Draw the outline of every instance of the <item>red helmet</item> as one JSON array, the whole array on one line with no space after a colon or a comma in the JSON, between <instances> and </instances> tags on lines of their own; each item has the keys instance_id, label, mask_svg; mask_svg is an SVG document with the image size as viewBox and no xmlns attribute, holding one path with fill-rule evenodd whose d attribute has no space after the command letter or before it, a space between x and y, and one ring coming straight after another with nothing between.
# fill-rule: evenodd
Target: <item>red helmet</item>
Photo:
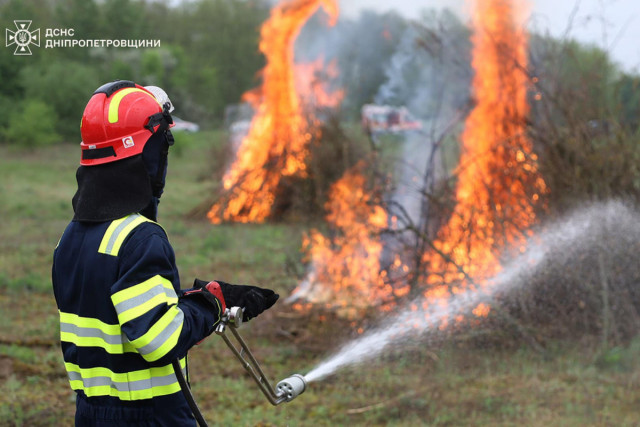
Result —
<instances>
[{"instance_id":1,"label":"red helmet","mask_svg":"<svg viewBox=\"0 0 640 427\"><path fill-rule=\"evenodd\" d=\"M113 162L142 153L145 144L151 135L162 128L167 129L174 124L169 114L171 106L169 102L162 105L151 91L130 81L123 80L105 84L96 90L85 108L81 123L81 134L82 138L81 147L82 152L80 164L84 166L90 166Z\"/></svg>"}]
</instances>

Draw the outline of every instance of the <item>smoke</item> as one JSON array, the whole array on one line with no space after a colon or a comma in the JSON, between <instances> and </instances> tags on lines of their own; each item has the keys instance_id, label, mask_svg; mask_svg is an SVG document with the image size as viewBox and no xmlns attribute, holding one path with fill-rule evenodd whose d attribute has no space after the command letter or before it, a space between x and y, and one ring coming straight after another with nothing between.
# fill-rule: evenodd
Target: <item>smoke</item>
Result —
<instances>
[{"instance_id":1,"label":"smoke","mask_svg":"<svg viewBox=\"0 0 640 427\"><path fill-rule=\"evenodd\" d=\"M368 9L383 12L392 10L408 18L413 18L426 9L442 9L447 8L459 13L463 13L467 12L468 4L468 0L401 0L391 3L387 0L342 0L340 3L341 9L345 15L352 17L356 17L364 10Z\"/></svg>"},{"instance_id":2,"label":"smoke","mask_svg":"<svg viewBox=\"0 0 640 427\"><path fill-rule=\"evenodd\" d=\"M379 88L375 97L375 103L408 108L413 115L419 117L423 128L418 132L408 132L404 134L401 156L398 160L395 175L395 187L390 199L391 213L399 219L400 224L423 231L428 217L428 196L437 182L444 178L446 172L441 153L441 145L446 136L454 133L456 125L464 118L469 102L471 77L469 31L451 12L432 12L424 14L422 21L406 28L396 50L385 67L385 81ZM405 245L415 238L415 234L405 233L399 237Z\"/></svg>"},{"instance_id":3,"label":"smoke","mask_svg":"<svg viewBox=\"0 0 640 427\"><path fill-rule=\"evenodd\" d=\"M391 58L385 70L387 80L380 88L375 98L376 104L383 104L388 103L395 104L400 103L401 105L406 104L408 90L412 89L407 83L410 72L420 72L426 64L426 56L424 50L420 50L416 49L416 43L418 39L418 32L412 25L403 33L400 43L396 52Z\"/></svg>"},{"instance_id":4,"label":"smoke","mask_svg":"<svg viewBox=\"0 0 640 427\"><path fill-rule=\"evenodd\" d=\"M394 191L390 199L390 213L398 218L401 225L409 225L421 230L422 220L424 216L426 199L425 194L433 183L424 177L433 178L441 173L435 171L436 166L439 162L436 156L438 148L434 142L426 138L421 133L413 132L405 136L402 146L402 159L396 167L396 182ZM415 233L409 233L411 237L415 237Z\"/></svg>"},{"instance_id":5,"label":"smoke","mask_svg":"<svg viewBox=\"0 0 640 427\"><path fill-rule=\"evenodd\" d=\"M471 79L469 30L451 12L432 12L424 16L420 23L414 23L405 30L397 49L384 69L386 80L375 95L375 102L379 104L402 105L407 106L412 113L430 122L434 133L442 130L441 125L450 122L456 113L468 104L470 83Z\"/></svg>"}]
</instances>

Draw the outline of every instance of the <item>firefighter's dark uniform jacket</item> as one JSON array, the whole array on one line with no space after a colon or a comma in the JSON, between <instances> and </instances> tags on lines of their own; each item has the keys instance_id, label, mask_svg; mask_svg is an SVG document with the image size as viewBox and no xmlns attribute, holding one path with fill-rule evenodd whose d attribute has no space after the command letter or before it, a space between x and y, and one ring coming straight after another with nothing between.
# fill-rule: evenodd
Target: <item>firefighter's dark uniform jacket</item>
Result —
<instances>
[{"instance_id":1,"label":"firefighter's dark uniform jacket","mask_svg":"<svg viewBox=\"0 0 640 427\"><path fill-rule=\"evenodd\" d=\"M208 335L220 317L220 312L202 299L182 296L173 250L162 227L141 214L132 214L113 221L97 222L72 221L65 230L55 251L52 275L54 291L60 314L60 330L64 360L71 387L77 394L76 424L81 425L163 425L172 426L195 425L195 421L182 394L171 364L172 360L180 359L185 372L187 350Z\"/></svg>"}]
</instances>

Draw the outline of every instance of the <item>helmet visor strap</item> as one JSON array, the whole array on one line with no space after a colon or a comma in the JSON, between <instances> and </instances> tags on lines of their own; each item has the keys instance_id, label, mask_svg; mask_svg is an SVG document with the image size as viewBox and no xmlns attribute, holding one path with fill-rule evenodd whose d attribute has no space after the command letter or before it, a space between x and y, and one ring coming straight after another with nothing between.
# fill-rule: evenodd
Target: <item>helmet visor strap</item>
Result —
<instances>
[{"instance_id":1,"label":"helmet visor strap","mask_svg":"<svg viewBox=\"0 0 640 427\"><path fill-rule=\"evenodd\" d=\"M153 196L159 198L161 197L165 184L168 160L168 154L170 143L173 137L169 137L168 132L161 131L153 134L149 139L145 145L142 155L147 172L149 176L152 188Z\"/></svg>"},{"instance_id":2,"label":"helmet visor strap","mask_svg":"<svg viewBox=\"0 0 640 427\"><path fill-rule=\"evenodd\" d=\"M173 122L173 118L171 116L169 111L172 105L168 102L163 105L163 111L149 116L147 123L144 127L154 134L155 127L159 126L155 132L159 132L167 130Z\"/></svg>"}]
</instances>

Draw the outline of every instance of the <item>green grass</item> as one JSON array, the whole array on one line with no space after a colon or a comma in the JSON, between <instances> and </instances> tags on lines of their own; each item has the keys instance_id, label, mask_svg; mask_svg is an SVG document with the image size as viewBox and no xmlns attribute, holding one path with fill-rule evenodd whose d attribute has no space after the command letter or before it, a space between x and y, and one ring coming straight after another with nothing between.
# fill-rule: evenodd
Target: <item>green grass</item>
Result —
<instances>
[{"instance_id":1,"label":"green grass","mask_svg":"<svg viewBox=\"0 0 640 427\"><path fill-rule=\"evenodd\" d=\"M214 425L230 423L246 426L326 426L330 425L403 426L427 425L434 426L635 426L640 421L640 340L626 347L602 349L585 338L571 342L550 342L545 356L526 348L484 347L457 337L438 345L416 342L362 365L339 372L336 376L311 384L306 392L293 402L272 408L220 339L212 337L193 349L190 355L193 390L208 420ZM75 190L75 173L79 153L78 146L60 145L31 151L0 146L0 166L3 170L0 257L0 425L73 425L74 406L59 351L57 311L51 291L50 276L52 250L72 214L70 200ZM298 283L294 271L302 271L300 247L304 224L212 225L201 217L191 215L214 200L222 165L220 155L225 136L221 131L178 137L179 150L172 150L167 188L161 204L160 219L174 245L184 287L189 286L194 277L270 286L285 297ZM328 316L323 322L313 313L297 313L281 301L274 308L241 330L271 380L278 380L296 372L305 373L353 335L348 322Z\"/></svg>"}]
</instances>

